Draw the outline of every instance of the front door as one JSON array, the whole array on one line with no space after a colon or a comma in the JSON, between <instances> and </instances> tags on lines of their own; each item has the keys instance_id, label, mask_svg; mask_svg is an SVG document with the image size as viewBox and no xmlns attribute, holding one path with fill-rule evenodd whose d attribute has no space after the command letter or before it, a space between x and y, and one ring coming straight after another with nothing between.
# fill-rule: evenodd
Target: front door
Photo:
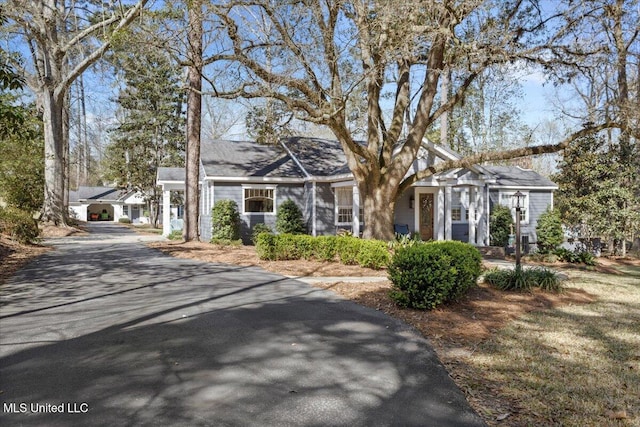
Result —
<instances>
[{"instance_id":1,"label":"front door","mask_svg":"<svg viewBox=\"0 0 640 427\"><path fill-rule=\"evenodd\" d=\"M423 241L433 240L434 236L434 193L421 193L419 199L419 207L420 211L419 214L420 236Z\"/></svg>"}]
</instances>

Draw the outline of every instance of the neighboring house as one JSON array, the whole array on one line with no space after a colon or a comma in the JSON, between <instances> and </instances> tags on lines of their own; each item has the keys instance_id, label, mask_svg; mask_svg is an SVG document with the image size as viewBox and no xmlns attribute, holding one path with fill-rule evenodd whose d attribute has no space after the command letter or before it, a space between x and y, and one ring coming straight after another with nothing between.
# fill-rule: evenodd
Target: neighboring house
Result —
<instances>
[{"instance_id":1,"label":"neighboring house","mask_svg":"<svg viewBox=\"0 0 640 427\"><path fill-rule=\"evenodd\" d=\"M255 224L264 223L274 228L277 209L282 202L288 199L295 201L302 210L309 233L313 235L335 234L341 230L348 230L359 236L364 226L359 193L339 142L330 140L292 137L282 140L279 146L267 146L245 141L203 141L201 146L200 193L201 207L200 231L203 241L211 238L211 209L216 200L231 199L238 204L242 220L242 238L247 241ZM498 203L511 205L510 196L518 190L525 195L525 204L521 213L523 241L535 243L535 227L539 214L553 204L553 193L557 185L535 172L517 167L475 166L468 169L457 169L438 174L416 183L398 198L396 203L395 222L400 230L418 233L423 240L460 240L484 247L489 244L489 212L492 205ZM459 159L459 155L448 149L426 141L410 173L443 161ZM163 186L163 201L168 207L170 191L184 191L184 170L175 168L158 168L158 185ZM167 235L171 229L165 226L163 234Z\"/></svg>"},{"instance_id":2,"label":"neighboring house","mask_svg":"<svg viewBox=\"0 0 640 427\"><path fill-rule=\"evenodd\" d=\"M126 217L130 219L132 223L139 223L148 222L148 218L144 217L145 202L140 193L132 191L123 190L113 187L86 187L80 186L77 191L69 191L69 208L75 212L76 218L83 221L113 221L117 222L121 218Z\"/></svg>"}]
</instances>

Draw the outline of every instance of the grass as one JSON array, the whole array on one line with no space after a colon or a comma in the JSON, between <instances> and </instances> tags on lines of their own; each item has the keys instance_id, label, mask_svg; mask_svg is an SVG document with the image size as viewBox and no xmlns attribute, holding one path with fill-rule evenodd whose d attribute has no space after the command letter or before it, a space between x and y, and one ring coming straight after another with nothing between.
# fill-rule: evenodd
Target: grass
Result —
<instances>
[{"instance_id":1,"label":"grass","mask_svg":"<svg viewBox=\"0 0 640 427\"><path fill-rule=\"evenodd\" d=\"M622 267L620 275L581 271L569 272L569 286L582 289L598 298L595 303L584 305L571 305L544 311L530 313L512 322L478 347L476 351L464 361L476 377L476 389L472 386L471 393L494 393L511 404L502 414L483 414L486 420L506 418L495 424L510 425L607 426L640 426L640 267Z\"/></svg>"}]
</instances>

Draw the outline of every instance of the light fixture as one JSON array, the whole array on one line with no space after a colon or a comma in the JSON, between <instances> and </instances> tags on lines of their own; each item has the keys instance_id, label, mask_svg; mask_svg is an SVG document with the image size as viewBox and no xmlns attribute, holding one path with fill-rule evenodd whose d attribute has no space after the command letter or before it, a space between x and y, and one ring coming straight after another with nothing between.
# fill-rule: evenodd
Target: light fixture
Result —
<instances>
[{"instance_id":1,"label":"light fixture","mask_svg":"<svg viewBox=\"0 0 640 427\"><path fill-rule=\"evenodd\" d=\"M411 195L409 199L409 207L410 209L414 209L415 204L415 200L413 195Z\"/></svg>"}]
</instances>

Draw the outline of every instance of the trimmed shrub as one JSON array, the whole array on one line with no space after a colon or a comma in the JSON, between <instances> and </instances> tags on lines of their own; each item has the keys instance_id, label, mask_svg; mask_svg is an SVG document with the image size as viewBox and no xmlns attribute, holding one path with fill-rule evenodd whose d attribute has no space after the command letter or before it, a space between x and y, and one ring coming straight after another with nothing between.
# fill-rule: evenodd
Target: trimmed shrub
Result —
<instances>
[{"instance_id":1,"label":"trimmed shrub","mask_svg":"<svg viewBox=\"0 0 640 427\"><path fill-rule=\"evenodd\" d=\"M126 224L130 224L131 222L131 220L127 217L122 217L118 219L118 222L121 223Z\"/></svg>"},{"instance_id":2,"label":"trimmed shrub","mask_svg":"<svg viewBox=\"0 0 640 427\"><path fill-rule=\"evenodd\" d=\"M356 258L358 263L362 267L376 269L380 269L388 265L390 260L390 255L386 243L379 240L366 240L360 239L360 247Z\"/></svg>"},{"instance_id":3,"label":"trimmed shrub","mask_svg":"<svg viewBox=\"0 0 640 427\"><path fill-rule=\"evenodd\" d=\"M236 202L231 200L218 200L212 209L212 240L217 239L221 239L234 241L240 239L240 216Z\"/></svg>"},{"instance_id":4,"label":"trimmed shrub","mask_svg":"<svg viewBox=\"0 0 640 427\"><path fill-rule=\"evenodd\" d=\"M276 219L276 230L278 233L297 234L304 234L306 231L301 210L293 201L289 199L282 203L278 208Z\"/></svg>"},{"instance_id":5,"label":"trimmed shrub","mask_svg":"<svg viewBox=\"0 0 640 427\"><path fill-rule=\"evenodd\" d=\"M506 247L508 243L509 237L514 223L510 208L502 205L494 205L491 210L490 219L490 244L493 246Z\"/></svg>"},{"instance_id":6,"label":"trimmed shrub","mask_svg":"<svg viewBox=\"0 0 640 427\"><path fill-rule=\"evenodd\" d=\"M452 265L452 258L437 245L427 243L399 248L395 253L388 268L389 277L393 284L393 288L390 292L390 296L399 306L421 309L432 309L449 300L451 292L456 280L456 269Z\"/></svg>"},{"instance_id":7,"label":"trimmed shrub","mask_svg":"<svg viewBox=\"0 0 640 427\"><path fill-rule=\"evenodd\" d=\"M433 245L437 245L442 252L450 256L452 265L456 270L456 278L450 294L450 299L455 300L466 294L468 290L476 286L482 270L482 256L479 250L471 244L457 241L435 241L427 244Z\"/></svg>"},{"instance_id":8,"label":"trimmed shrub","mask_svg":"<svg viewBox=\"0 0 640 427\"><path fill-rule=\"evenodd\" d=\"M337 239L337 254L340 262L346 265L354 265L358 264L358 254L360 250L362 239L357 238L352 236L339 236Z\"/></svg>"},{"instance_id":9,"label":"trimmed shrub","mask_svg":"<svg viewBox=\"0 0 640 427\"><path fill-rule=\"evenodd\" d=\"M257 235L255 243L256 253L259 258L263 260L276 260L276 240L277 236L271 233L264 232Z\"/></svg>"},{"instance_id":10,"label":"trimmed shrub","mask_svg":"<svg viewBox=\"0 0 640 427\"><path fill-rule=\"evenodd\" d=\"M562 222L559 210L547 208L539 217L537 222L536 229L538 249L540 253L549 253L562 244L564 240L564 233L562 227Z\"/></svg>"},{"instance_id":11,"label":"trimmed shrub","mask_svg":"<svg viewBox=\"0 0 640 427\"><path fill-rule=\"evenodd\" d=\"M257 236L261 233L273 233L273 230L267 225L263 223L259 223L255 225L254 225L252 229L252 237L251 239L254 244L255 245L257 241Z\"/></svg>"},{"instance_id":12,"label":"trimmed shrub","mask_svg":"<svg viewBox=\"0 0 640 427\"><path fill-rule=\"evenodd\" d=\"M0 206L0 232L9 235L11 239L21 243L37 243L40 233L37 222L30 213L16 208L11 207L1 208Z\"/></svg>"},{"instance_id":13,"label":"trimmed shrub","mask_svg":"<svg viewBox=\"0 0 640 427\"><path fill-rule=\"evenodd\" d=\"M321 261L332 261L335 259L337 252L338 241L336 236L319 236L315 238L315 249L314 254L315 258Z\"/></svg>"}]
</instances>

